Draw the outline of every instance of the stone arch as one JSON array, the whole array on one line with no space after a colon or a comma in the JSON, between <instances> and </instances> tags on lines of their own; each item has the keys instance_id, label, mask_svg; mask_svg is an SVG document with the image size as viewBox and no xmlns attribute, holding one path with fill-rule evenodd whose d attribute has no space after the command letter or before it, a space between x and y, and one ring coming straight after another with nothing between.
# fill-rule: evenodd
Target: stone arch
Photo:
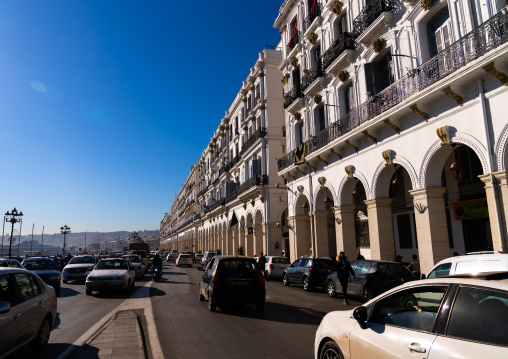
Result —
<instances>
[{"instance_id":1,"label":"stone arch","mask_svg":"<svg viewBox=\"0 0 508 359\"><path fill-rule=\"evenodd\" d=\"M304 203L307 202L310 204L309 196L303 193L296 198L294 210L294 215L298 216L305 215L303 208Z\"/></svg>"},{"instance_id":2,"label":"stone arch","mask_svg":"<svg viewBox=\"0 0 508 359\"><path fill-rule=\"evenodd\" d=\"M354 179L358 179L362 184L365 190L366 195L368 199L372 198L370 195L370 188L367 180L365 176L360 172L355 169L351 177L344 176L341 181L338 191L336 205L352 205L353 203L352 197L346 195L346 193L352 193L356 184Z\"/></svg>"},{"instance_id":3,"label":"stone arch","mask_svg":"<svg viewBox=\"0 0 508 359\"><path fill-rule=\"evenodd\" d=\"M428 150L425 155L421 168L420 177L420 187L441 187L441 173L446 160L453 151L452 147L450 145L442 146L440 141L436 141ZM472 149L478 157L482 165L484 175L488 173L488 163L486 157L487 152L484 146L476 139L468 134L457 132L455 135L450 137L451 144L456 143L465 145Z\"/></svg>"},{"instance_id":4,"label":"stone arch","mask_svg":"<svg viewBox=\"0 0 508 359\"><path fill-rule=\"evenodd\" d=\"M371 198L387 198L388 196L387 190L390 180L392 176L395 171L394 166L386 166L385 162L381 162L376 169L373 177L372 184L372 189ZM392 161L392 164L397 164L404 168L408 174L411 180L411 189L416 189L418 184L417 174L414 168L410 162L405 158L401 156L395 155Z\"/></svg>"},{"instance_id":5,"label":"stone arch","mask_svg":"<svg viewBox=\"0 0 508 359\"><path fill-rule=\"evenodd\" d=\"M323 186L324 187L319 186L315 188L313 196L313 199L314 203L317 203L317 196L318 196L320 191L326 188L327 189L328 189L332 197L332 199L334 202L335 203L337 201L336 196L336 192L332 184L327 182L326 180Z\"/></svg>"},{"instance_id":6,"label":"stone arch","mask_svg":"<svg viewBox=\"0 0 508 359\"><path fill-rule=\"evenodd\" d=\"M255 213L254 220L254 224L262 224L263 222L263 213L259 208Z\"/></svg>"},{"instance_id":7,"label":"stone arch","mask_svg":"<svg viewBox=\"0 0 508 359\"><path fill-rule=\"evenodd\" d=\"M315 191L314 198L314 207L315 211L325 211L327 210L325 205L324 200L328 194L331 194L331 198L334 202L335 203L334 197L334 192L327 186L322 186L324 187L320 187Z\"/></svg>"},{"instance_id":8,"label":"stone arch","mask_svg":"<svg viewBox=\"0 0 508 359\"><path fill-rule=\"evenodd\" d=\"M502 131L501 134L496 142L495 149L495 153L497 165L496 171L502 171L508 169L508 158L507 154L508 148L507 149L508 137L508 123Z\"/></svg>"}]
</instances>

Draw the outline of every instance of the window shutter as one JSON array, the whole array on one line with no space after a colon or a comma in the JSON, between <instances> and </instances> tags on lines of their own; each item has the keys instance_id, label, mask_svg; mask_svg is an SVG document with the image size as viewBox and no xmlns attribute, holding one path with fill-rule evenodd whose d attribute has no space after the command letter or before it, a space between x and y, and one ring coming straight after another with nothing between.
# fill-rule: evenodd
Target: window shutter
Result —
<instances>
[{"instance_id":1,"label":"window shutter","mask_svg":"<svg viewBox=\"0 0 508 359\"><path fill-rule=\"evenodd\" d=\"M372 95L376 94L375 93L374 78L374 73L375 63L366 63L365 66L365 74L366 86L367 92L368 92Z\"/></svg>"}]
</instances>

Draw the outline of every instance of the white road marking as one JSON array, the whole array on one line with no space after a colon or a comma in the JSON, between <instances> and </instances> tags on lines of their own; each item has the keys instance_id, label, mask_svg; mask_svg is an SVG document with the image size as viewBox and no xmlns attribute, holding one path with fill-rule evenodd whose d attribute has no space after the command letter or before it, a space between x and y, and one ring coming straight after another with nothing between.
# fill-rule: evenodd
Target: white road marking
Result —
<instances>
[{"instance_id":1,"label":"white road marking","mask_svg":"<svg viewBox=\"0 0 508 359\"><path fill-rule=\"evenodd\" d=\"M113 317L116 312L137 309L144 309L145 316L148 334L147 332L153 359L162 359L164 358L157 332L153 314L152 306L149 294L150 288L154 282L151 280L142 287L137 290L132 296L128 298L111 311L93 326L90 328L61 354L57 359L64 359L68 357L79 347L83 346L89 338L93 335Z\"/></svg>"}]
</instances>

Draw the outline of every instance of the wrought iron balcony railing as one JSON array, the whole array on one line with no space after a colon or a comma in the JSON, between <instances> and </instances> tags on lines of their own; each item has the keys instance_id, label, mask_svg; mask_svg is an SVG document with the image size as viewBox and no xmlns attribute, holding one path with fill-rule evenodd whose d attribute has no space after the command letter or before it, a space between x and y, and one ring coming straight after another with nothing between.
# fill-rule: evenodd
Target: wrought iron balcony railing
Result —
<instances>
[{"instance_id":1,"label":"wrought iron balcony railing","mask_svg":"<svg viewBox=\"0 0 508 359\"><path fill-rule=\"evenodd\" d=\"M253 145L258 141L258 139L265 137L267 133L266 128L262 127L257 130L248 138L244 144L240 153L242 155Z\"/></svg>"},{"instance_id":2,"label":"wrought iron balcony railing","mask_svg":"<svg viewBox=\"0 0 508 359\"><path fill-rule=\"evenodd\" d=\"M294 31L292 34L287 46L288 46L289 51L290 51L298 44L299 40L299 31Z\"/></svg>"},{"instance_id":3,"label":"wrought iron balcony railing","mask_svg":"<svg viewBox=\"0 0 508 359\"><path fill-rule=\"evenodd\" d=\"M211 212L212 211L219 207L224 205L225 204L225 200L224 199L221 199L217 200L213 200L213 202L210 206L206 207L205 208L205 213Z\"/></svg>"},{"instance_id":4,"label":"wrought iron balcony railing","mask_svg":"<svg viewBox=\"0 0 508 359\"><path fill-rule=\"evenodd\" d=\"M311 139L305 142L305 156L306 156L344 135L364 123L402 102L411 96L425 89L460 69L492 50L508 41L508 14L498 13L481 25L396 82L357 107ZM295 163L295 154L293 150L278 160L278 170L281 171Z\"/></svg>"},{"instance_id":5,"label":"wrought iron balcony railing","mask_svg":"<svg viewBox=\"0 0 508 359\"><path fill-rule=\"evenodd\" d=\"M288 93L284 95L284 103L283 107L286 108L290 106L297 98L302 97L303 97L302 85L299 83L294 86Z\"/></svg>"},{"instance_id":6,"label":"wrought iron balcony railing","mask_svg":"<svg viewBox=\"0 0 508 359\"><path fill-rule=\"evenodd\" d=\"M319 60L310 69L305 72L302 78L302 91L304 91L319 77L323 77L324 75L321 60Z\"/></svg>"},{"instance_id":7,"label":"wrought iron balcony railing","mask_svg":"<svg viewBox=\"0 0 508 359\"><path fill-rule=\"evenodd\" d=\"M264 175L258 175L260 176L256 176L249 179L243 183L236 189L236 193L239 194L257 185L267 185L268 183L268 176Z\"/></svg>"},{"instance_id":8,"label":"wrought iron balcony railing","mask_svg":"<svg viewBox=\"0 0 508 359\"><path fill-rule=\"evenodd\" d=\"M327 50L323 55L323 61L322 66L324 70L329 66L346 50L354 50L355 43L353 33L345 32L339 36Z\"/></svg>"},{"instance_id":9,"label":"wrought iron balcony railing","mask_svg":"<svg viewBox=\"0 0 508 359\"><path fill-rule=\"evenodd\" d=\"M316 18L316 17L321 16L321 11L322 7L321 3L315 2L314 3L311 7L310 7L308 16L305 18L304 23L304 32L308 30L308 29Z\"/></svg>"},{"instance_id":10,"label":"wrought iron balcony railing","mask_svg":"<svg viewBox=\"0 0 508 359\"><path fill-rule=\"evenodd\" d=\"M358 16L354 19L353 24L353 32L356 37L360 36L383 12L395 12L397 8L397 0L373 0L364 7Z\"/></svg>"}]
</instances>

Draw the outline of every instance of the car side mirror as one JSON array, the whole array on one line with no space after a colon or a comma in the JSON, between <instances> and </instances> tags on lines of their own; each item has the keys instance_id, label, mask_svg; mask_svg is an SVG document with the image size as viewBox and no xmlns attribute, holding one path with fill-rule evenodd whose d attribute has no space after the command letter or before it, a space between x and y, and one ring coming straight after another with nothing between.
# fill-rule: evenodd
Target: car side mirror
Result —
<instances>
[{"instance_id":1,"label":"car side mirror","mask_svg":"<svg viewBox=\"0 0 508 359\"><path fill-rule=\"evenodd\" d=\"M353 316L355 320L359 323L362 328L363 329L364 329L365 323L367 320L367 310L365 307L361 306L357 307L353 310Z\"/></svg>"},{"instance_id":2,"label":"car side mirror","mask_svg":"<svg viewBox=\"0 0 508 359\"><path fill-rule=\"evenodd\" d=\"M420 279L426 279L426 275L425 274L421 274L420 277Z\"/></svg>"},{"instance_id":3,"label":"car side mirror","mask_svg":"<svg viewBox=\"0 0 508 359\"><path fill-rule=\"evenodd\" d=\"M11 303L7 301L0 301L0 314L4 314L9 312L11 308Z\"/></svg>"}]
</instances>

